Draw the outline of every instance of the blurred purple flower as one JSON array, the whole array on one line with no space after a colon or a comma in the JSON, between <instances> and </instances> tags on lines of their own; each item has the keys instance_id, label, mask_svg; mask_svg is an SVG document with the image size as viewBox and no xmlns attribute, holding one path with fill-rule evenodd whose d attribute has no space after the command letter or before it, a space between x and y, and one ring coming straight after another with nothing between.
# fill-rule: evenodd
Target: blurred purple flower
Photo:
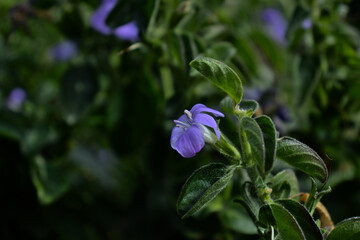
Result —
<instances>
[{"instance_id":1,"label":"blurred purple flower","mask_svg":"<svg viewBox=\"0 0 360 240\"><path fill-rule=\"evenodd\" d=\"M66 41L61 42L58 44L53 46L49 51L51 58L57 61L67 61L74 57L77 54L78 50L76 44L73 42L68 40Z\"/></svg>"},{"instance_id":2,"label":"blurred purple flower","mask_svg":"<svg viewBox=\"0 0 360 240\"><path fill-rule=\"evenodd\" d=\"M8 108L14 111L18 111L21 107L26 97L26 92L21 88L14 88L9 95L7 99L5 104L7 107Z\"/></svg>"},{"instance_id":3,"label":"blurred purple flower","mask_svg":"<svg viewBox=\"0 0 360 240\"><path fill-rule=\"evenodd\" d=\"M170 143L172 148L179 152L183 157L188 158L192 157L204 147L205 140L209 138L209 131L206 126L212 128L215 132L218 141L220 138L220 132L217 128L217 124L214 118L209 115L203 112L210 113L217 117L224 117L224 115L220 112L207 107L202 104L197 104L192 107L191 111L185 110L183 115L178 119L174 120L175 126L172 131Z\"/></svg>"},{"instance_id":4,"label":"blurred purple flower","mask_svg":"<svg viewBox=\"0 0 360 240\"><path fill-rule=\"evenodd\" d=\"M114 33L118 38L129 41L134 41L138 40L139 29L134 21L128 23L118 27L114 30Z\"/></svg>"},{"instance_id":5,"label":"blurred purple flower","mask_svg":"<svg viewBox=\"0 0 360 240\"><path fill-rule=\"evenodd\" d=\"M312 22L310 18L308 18L302 21L302 28L305 29L310 29L312 26Z\"/></svg>"},{"instance_id":6,"label":"blurred purple flower","mask_svg":"<svg viewBox=\"0 0 360 240\"><path fill-rule=\"evenodd\" d=\"M112 10L115 6L117 2L117 0L103 0L101 5L100 6L93 14L90 21L91 26L96 30L101 33L105 35L108 35L112 33L112 29L106 25L106 19L108 15Z\"/></svg>"},{"instance_id":7,"label":"blurred purple flower","mask_svg":"<svg viewBox=\"0 0 360 240\"><path fill-rule=\"evenodd\" d=\"M106 19L117 3L118 0L103 0L101 5L100 6L93 14L90 21L90 24L94 29L103 34L106 35L114 34L117 38L128 41L134 41L138 40L139 30L135 22L133 21L130 22L113 29L106 25Z\"/></svg>"},{"instance_id":8,"label":"blurred purple flower","mask_svg":"<svg viewBox=\"0 0 360 240\"><path fill-rule=\"evenodd\" d=\"M286 42L285 36L287 27L287 23L283 15L279 10L272 8L267 8L261 12L261 19L265 24L267 29L275 41L276 41L282 44L285 44Z\"/></svg>"},{"instance_id":9,"label":"blurred purple flower","mask_svg":"<svg viewBox=\"0 0 360 240\"><path fill-rule=\"evenodd\" d=\"M288 108L282 105L281 105L277 108L277 112L276 114L280 119L281 121L286 122L290 122L291 120L289 110Z\"/></svg>"}]
</instances>

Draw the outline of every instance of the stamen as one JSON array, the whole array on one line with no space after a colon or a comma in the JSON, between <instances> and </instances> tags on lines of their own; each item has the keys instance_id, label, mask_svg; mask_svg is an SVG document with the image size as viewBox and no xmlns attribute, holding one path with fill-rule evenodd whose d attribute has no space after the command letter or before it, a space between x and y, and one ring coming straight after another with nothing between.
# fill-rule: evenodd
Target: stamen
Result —
<instances>
[{"instance_id":1,"label":"stamen","mask_svg":"<svg viewBox=\"0 0 360 240\"><path fill-rule=\"evenodd\" d=\"M192 115L190 111L186 110L184 110L184 112L189 119L192 120Z\"/></svg>"},{"instance_id":2,"label":"stamen","mask_svg":"<svg viewBox=\"0 0 360 240\"><path fill-rule=\"evenodd\" d=\"M174 122L176 125L176 126L181 128L184 129L188 128L190 125L186 123L176 120L174 120Z\"/></svg>"}]
</instances>

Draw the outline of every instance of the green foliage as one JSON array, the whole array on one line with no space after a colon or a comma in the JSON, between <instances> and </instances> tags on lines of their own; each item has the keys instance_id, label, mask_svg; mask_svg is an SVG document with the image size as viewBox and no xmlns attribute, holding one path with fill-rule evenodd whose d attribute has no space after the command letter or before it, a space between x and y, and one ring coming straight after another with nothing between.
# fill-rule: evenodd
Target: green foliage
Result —
<instances>
[{"instance_id":1,"label":"green foliage","mask_svg":"<svg viewBox=\"0 0 360 240\"><path fill-rule=\"evenodd\" d=\"M262 206L259 213L259 218L261 222L264 226L268 227L272 225L276 225L281 235L284 239L305 239L303 240L312 239L324 239L319 229L311 216L307 210L302 205L295 201L290 199L277 200L274 204L266 205Z\"/></svg>"},{"instance_id":2,"label":"green foliage","mask_svg":"<svg viewBox=\"0 0 360 240\"><path fill-rule=\"evenodd\" d=\"M359 239L360 235L360 218L358 217L354 217L352 218L346 219L337 224L336 225L335 227L330 233L326 239L329 240L342 240L340 239L347 240L354 240Z\"/></svg>"},{"instance_id":3,"label":"green foliage","mask_svg":"<svg viewBox=\"0 0 360 240\"><path fill-rule=\"evenodd\" d=\"M262 133L260 128L256 121L252 118L248 117L242 117L240 124L240 133L241 144L244 156L245 163L249 165L256 164L259 169L261 174L264 175L265 157L264 141Z\"/></svg>"},{"instance_id":4,"label":"green foliage","mask_svg":"<svg viewBox=\"0 0 360 240\"><path fill-rule=\"evenodd\" d=\"M69 189L69 177L63 167L59 166L62 162L52 163L47 163L43 157L38 156L34 158L31 168L31 178L33 183L36 188L39 201L43 204L50 204L58 198Z\"/></svg>"},{"instance_id":5,"label":"green foliage","mask_svg":"<svg viewBox=\"0 0 360 240\"><path fill-rule=\"evenodd\" d=\"M198 71L216 86L226 92L232 99L235 105L240 102L243 94L242 83L240 78L235 71L225 64L217 60L210 58L204 57L200 57L190 62L190 66L194 68Z\"/></svg>"},{"instance_id":6,"label":"green foliage","mask_svg":"<svg viewBox=\"0 0 360 240\"><path fill-rule=\"evenodd\" d=\"M131 21L138 26L139 38L133 42L119 38L112 34L104 35L92 26L90 18L103 1L37 1L0 0L0 141L1 145L0 180L4 205L1 239L92 239L144 239L154 236L159 239L251 239L259 237L265 239L283 239L273 218L266 225L259 222L262 207L269 206L280 199L293 197L298 202L300 192L310 192L305 207L321 227L314 208L331 186L335 193L327 195L323 202L335 222L359 212L358 198L360 173L359 140L360 133L359 2L355 1L296 1L276 0L264 1L146 0L118 1L103 22L112 30ZM222 138L193 159L181 159L168 145L173 121L185 109L198 102L216 109L221 98L221 111L227 115L218 123ZM191 219L181 220L174 210L177 194L188 172L213 162L224 162L222 179L226 177L225 169L236 168L226 188ZM76 55L66 60L55 60L51 50L64 40L76 45ZM342 230L336 227L332 234L322 228L324 237L358 239L357 220ZM300 143L277 150L278 145L286 143L276 137L285 135L291 136L313 147L319 154ZM11 107L9 100L12 90L22 88L26 94L25 100L17 107ZM270 9L284 20L284 33L265 16L264 11ZM295 169L287 169L275 152L283 153ZM308 184L309 176L324 181L325 185ZM294 215L291 211L279 204L280 211ZM252 166L246 165L246 159L255 159ZM247 136L240 141L239 129ZM319 156L323 157L329 167L328 171ZM205 82L196 70L210 80ZM311 22L310 27L303 27L306 20ZM281 41L273 35L280 32Z\"/></svg>"},{"instance_id":7,"label":"green foliage","mask_svg":"<svg viewBox=\"0 0 360 240\"><path fill-rule=\"evenodd\" d=\"M277 146L276 136L276 132L274 124L270 118L266 116L262 116L255 118L255 119L257 123L261 129L264 141L265 147L265 154L264 171L267 173L271 171L275 158Z\"/></svg>"},{"instance_id":8,"label":"green foliage","mask_svg":"<svg viewBox=\"0 0 360 240\"><path fill-rule=\"evenodd\" d=\"M184 218L192 215L197 212L208 203L230 182L234 171L241 168L241 196L237 196L234 201L241 204L246 210L253 222L257 227L257 232L265 239L270 239L285 239L323 240L327 232L320 229L313 216L315 208L324 194L330 192L330 188L318 192L315 180L311 178L312 182L311 190L305 205L290 198L297 197L299 190L299 186L297 178L293 171L288 169L282 171L273 176L271 174L275 160L279 159L311 176L316 178L325 183L328 178L328 170L323 160L314 150L294 138L284 137L278 139L274 124L269 116L263 115L251 118L258 107L257 101L242 101L235 107L231 108L231 99L227 97L221 101L221 108L231 116L236 117L237 129L240 139L242 158L236 165L226 165L218 163L207 165L194 172L184 185L178 200L178 211ZM230 212L224 208L220 214L223 223L230 229L241 232L246 232L237 221L243 217L234 209ZM350 232L349 236L356 236L358 230L356 223L349 226L345 226L344 229L349 228ZM199 72L211 72L210 78L223 78L223 75L218 76L208 69ZM221 144L234 147L230 141L223 141L228 137L222 136ZM219 82L212 79L213 84L218 86ZM227 152L226 156L231 158L231 152ZM227 92L231 97L232 92ZM223 151L215 147L219 152Z\"/></svg>"},{"instance_id":9,"label":"green foliage","mask_svg":"<svg viewBox=\"0 0 360 240\"><path fill-rule=\"evenodd\" d=\"M180 215L184 218L188 217L196 213L202 208L210 201L216 197L226 186L230 181L237 166L227 166L223 164L210 164L200 168L191 175L184 185L179 196L177 204L177 208Z\"/></svg>"},{"instance_id":10,"label":"green foliage","mask_svg":"<svg viewBox=\"0 0 360 240\"><path fill-rule=\"evenodd\" d=\"M271 186L273 190L272 194L272 198L275 199L283 198L287 198L296 194L299 192L299 186L298 181L295 174L292 170L288 169L286 169L276 174L271 180Z\"/></svg>"},{"instance_id":11,"label":"green foliage","mask_svg":"<svg viewBox=\"0 0 360 240\"><path fill-rule=\"evenodd\" d=\"M256 111L258 109L259 105L255 100L244 100L240 102L237 107L239 112L245 112L247 116L251 117Z\"/></svg>"},{"instance_id":12,"label":"green foliage","mask_svg":"<svg viewBox=\"0 0 360 240\"><path fill-rule=\"evenodd\" d=\"M308 174L309 175L314 177L318 179L324 183L328 178L328 171L326 166L324 162L318 154L313 150L311 148L295 139L288 137L283 137L278 140L277 148L276 153L276 157L285 162Z\"/></svg>"}]
</instances>

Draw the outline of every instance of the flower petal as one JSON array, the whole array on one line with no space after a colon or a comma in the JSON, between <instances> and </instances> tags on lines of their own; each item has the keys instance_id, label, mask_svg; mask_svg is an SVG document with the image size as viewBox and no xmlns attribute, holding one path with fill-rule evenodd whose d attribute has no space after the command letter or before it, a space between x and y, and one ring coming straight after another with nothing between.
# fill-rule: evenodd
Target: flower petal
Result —
<instances>
[{"instance_id":1,"label":"flower petal","mask_svg":"<svg viewBox=\"0 0 360 240\"><path fill-rule=\"evenodd\" d=\"M106 25L106 20L109 14L113 9L115 6L117 2L117 0L103 0L99 8L95 11L91 17L90 21L90 25L96 30L101 33L105 35L109 35L112 31L111 28Z\"/></svg>"},{"instance_id":2,"label":"flower petal","mask_svg":"<svg viewBox=\"0 0 360 240\"><path fill-rule=\"evenodd\" d=\"M197 110L198 109L202 108L206 108L207 107L203 104L198 104L194 105L190 111L193 115Z\"/></svg>"},{"instance_id":3,"label":"flower petal","mask_svg":"<svg viewBox=\"0 0 360 240\"><path fill-rule=\"evenodd\" d=\"M193 116L194 119L198 113L205 112L212 113L214 116L219 117L224 117L224 114L216 110L209 108L202 104L197 104L191 109L190 113L191 112ZM198 106L198 105L202 105L203 106Z\"/></svg>"},{"instance_id":4,"label":"flower petal","mask_svg":"<svg viewBox=\"0 0 360 240\"><path fill-rule=\"evenodd\" d=\"M217 124L213 117L207 114L203 113L200 113L196 115L194 119L194 123L199 123L209 127L213 128L217 136L218 140L220 139L220 132L217 128Z\"/></svg>"},{"instance_id":5,"label":"flower petal","mask_svg":"<svg viewBox=\"0 0 360 240\"><path fill-rule=\"evenodd\" d=\"M188 158L192 157L204 147L205 142L201 132L199 128L195 125L192 126L185 130L181 128L177 127L174 128L172 132L171 140L171 144L172 148L178 151L183 157Z\"/></svg>"},{"instance_id":6,"label":"flower petal","mask_svg":"<svg viewBox=\"0 0 360 240\"><path fill-rule=\"evenodd\" d=\"M118 38L129 41L135 41L139 39L139 30L135 22L133 21L118 27L114 30L114 33Z\"/></svg>"},{"instance_id":7,"label":"flower petal","mask_svg":"<svg viewBox=\"0 0 360 240\"><path fill-rule=\"evenodd\" d=\"M180 136L182 136L186 130L183 128L176 126L175 126L172 131L170 141L171 147L176 150L176 143Z\"/></svg>"}]
</instances>

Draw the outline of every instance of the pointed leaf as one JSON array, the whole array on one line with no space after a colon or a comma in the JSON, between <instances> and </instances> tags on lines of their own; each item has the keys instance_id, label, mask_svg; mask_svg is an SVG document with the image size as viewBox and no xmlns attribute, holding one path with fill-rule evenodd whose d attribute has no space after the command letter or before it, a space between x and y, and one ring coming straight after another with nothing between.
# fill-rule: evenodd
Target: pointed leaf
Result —
<instances>
[{"instance_id":1,"label":"pointed leaf","mask_svg":"<svg viewBox=\"0 0 360 240\"><path fill-rule=\"evenodd\" d=\"M225 64L217 60L210 58L203 57L199 57L194 60L189 65L198 71L215 85L224 91L233 99L234 103L238 103L241 101L243 93L242 85L240 77L236 73L235 71Z\"/></svg>"},{"instance_id":2,"label":"pointed leaf","mask_svg":"<svg viewBox=\"0 0 360 240\"><path fill-rule=\"evenodd\" d=\"M292 170L288 169L287 169L280 172L272 178L272 186L271 186L273 190L271 195L273 199L277 199L278 198L283 197L284 193L281 192L285 190L283 184L284 182L287 183L290 188L289 196L287 196L284 198L287 198L299 192L299 186L298 181L295 174Z\"/></svg>"},{"instance_id":3,"label":"pointed leaf","mask_svg":"<svg viewBox=\"0 0 360 240\"><path fill-rule=\"evenodd\" d=\"M278 139L276 154L277 158L306 173L311 176L316 178L323 182L325 182L328 178L328 171L326 166L324 162L318 154L312 149L306 145L295 139L288 137L285 137Z\"/></svg>"},{"instance_id":4,"label":"pointed leaf","mask_svg":"<svg viewBox=\"0 0 360 240\"><path fill-rule=\"evenodd\" d=\"M330 233L327 238L327 240L356 240L360 239L360 217L355 217L347 219L346 219L336 225L335 227Z\"/></svg>"},{"instance_id":5,"label":"pointed leaf","mask_svg":"<svg viewBox=\"0 0 360 240\"><path fill-rule=\"evenodd\" d=\"M259 211L259 225L260 223L262 227L266 228L270 228L270 226L272 226L276 225L276 222L273 215L271 208L269 204L266 204L262 206Z\"/></svg>"},{"instance_id":6,"label":"pointed leaf","mask_svg":"<svg viewBox=\"0 0 360 240\"><path fill-rule=\"evenodd\" d=\"M278 204L271 204L270 206L279 231L283 239L306 240L304 233L293 215L284 207Z\"/></svg>"},{"instance_id":7,"label":"pointed leaf","mask_svg":"<svg viewBox=\"0 0 360 240\"><path fill-rule=\"evenodd\" d=\"M267 172L271 171L275 159L277 143L276 138L276 133L275 126L271 119L267 116L264 115L259 117L255 118L256 121L260 127L262 132L265 146L265 172Z\"/></svg>"},{"instance_id":8,"label":"pointed leaf","mask_svg":"<svg viewBox=\"0 0 360 240\"><path fill-rule=\"evenodd\" d=\"M264 165L265 153L263 136L261 130L259 126L255 120L249 117L243 117L241 121L241 142L242 148L245 153L245 161L248 163L255 161L258 165L259 170L260 170L262 175L264 175ZM250 150L250 154L246 152Z\"/></svg>"},{"instance_id":9,"label":"pointed leaf","mask_svg":"<svg viewBox=\"0 0 360 240\"><path fill-rule=\"evenodd\" d=\"M229 166L223 164L217 163L209 164L200 168L193 173L186 182L183 187L179 196L177 204L177 208L180 215L184 218L188 217L194 214L202 208L209 202L214 198L226 187L230 180L236 167L235 165Z\"/></svg>"},{"instance_id":10,"label":"pointed leaf","mask_svg":"<svg viewBox=\"0 0 360 240\"><path fill-rule=\"evenodd\" d=\"M290 199L284 199L276 201L276 204L278 204L282 206L288 210L296 220L298 224L301 228L305 236L305 240L323 240L323 238L321 232L319 228L310 214L304 206L298 202L294 200Z\"/></svg>"}]
</instances>

